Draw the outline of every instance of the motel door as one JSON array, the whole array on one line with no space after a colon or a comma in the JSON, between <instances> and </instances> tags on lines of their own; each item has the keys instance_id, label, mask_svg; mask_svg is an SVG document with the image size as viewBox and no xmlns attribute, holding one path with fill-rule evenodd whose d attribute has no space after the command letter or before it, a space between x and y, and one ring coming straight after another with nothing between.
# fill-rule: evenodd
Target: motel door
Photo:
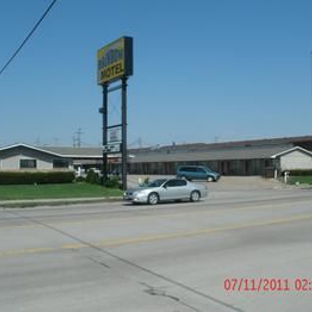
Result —
<instances>
[{"instance_id":1,"label":"motel door","mask_svg":"<svg viewBox=\"0 0 312 312\"><path fill-rule=\"evenodd\" d=\"M230 165L228 161L222 161L221 164L222 175L228 175L229 173L229 169Z\"/></svg>"}]
</instances>

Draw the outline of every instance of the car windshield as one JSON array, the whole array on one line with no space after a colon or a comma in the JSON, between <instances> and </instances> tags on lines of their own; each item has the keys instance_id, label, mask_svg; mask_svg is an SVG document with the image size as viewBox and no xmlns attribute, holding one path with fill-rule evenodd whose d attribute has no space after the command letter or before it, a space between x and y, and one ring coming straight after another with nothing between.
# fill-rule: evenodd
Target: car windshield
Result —
<instances>
[{"instance_id":1,"label":"car windshield","mask_svg":"<svg viewBox=\"0 0 312 312\"><path fill-rule=\"evenodd\" d=\"M167 181L167 179L158 179L156 180L155 180L151 182L150 181L147 185L147 187L158 187L162 185L163 183Z\"/></svg>"}]
</instances>

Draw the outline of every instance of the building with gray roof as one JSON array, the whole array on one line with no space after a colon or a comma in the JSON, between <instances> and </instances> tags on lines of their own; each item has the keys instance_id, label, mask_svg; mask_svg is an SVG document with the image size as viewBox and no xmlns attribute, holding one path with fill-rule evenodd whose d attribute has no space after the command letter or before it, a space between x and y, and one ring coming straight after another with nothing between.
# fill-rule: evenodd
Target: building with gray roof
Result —
<instances>
[{"instance_id":1,"label":"building with gray roof","mask_svg":"<svg viewBox=\"0 0 312 312\"><path fill-rule=\"evenodd\" d=\"M219 172L224 175L254 175L273 176L275 170L281 173L284 169L280 166L280 161L279 157L287 157L282 153L290 150L295 153L294 147L300 147L300 154L306 149L305 157L310 158L309 151L312 151L312 136L305 136L303 137L279 138L219 143L207 144L200 143L196 144L171 145L165 146L131 150L131 154L135 155L129 161L130 172L140 174L175 174L178 166L183 165L204 165L209 167L213 170ZM281 155L276 158L275 155Z\"/></svg>"},{"instance_id":2,"label":"building with gray roof","mask_svg":"<svg viewBox=\"0 0 312 312\"><path fill-rule=\"evenodd\" d=\"M128 172L132 174L175 174L178 166L183 165L205 165L224 175L256 175L271 176L275 173L290 169L312 169L312 136L297 137L268 139L217 143L207 144L203 143L187 144L176 144L132 149L128 150ZM103 151L101 147L70 147L48 146L34 146L20 143L0 148L0 170L73 170L79 168L87 169L92 167L101 168L102 163ZM108 158L109 172L120 168L120 154L110 154Z\"/></svg>"}]
</instances>

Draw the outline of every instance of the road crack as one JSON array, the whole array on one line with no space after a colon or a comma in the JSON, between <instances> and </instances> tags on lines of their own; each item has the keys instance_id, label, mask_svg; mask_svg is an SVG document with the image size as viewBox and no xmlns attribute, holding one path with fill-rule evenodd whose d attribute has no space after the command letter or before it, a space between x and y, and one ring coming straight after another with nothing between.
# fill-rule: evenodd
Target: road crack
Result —
<instances>
[{"instance_id":1,"label":"road crack","mask_svg":"<svg viewBox=\"0 0 312 312\"><path fill-rule=\"evenodd\" d=\"M93 262L102 266L106 268L110 269L112 268L105 263L101 261L90 256L88 256L86 255L85 257Z\"/></svg>"},{"instance_id":2,"label":"road crack","mask_svg":"<svg viewBox=\"0 0 312 312\"><path fill-rule=\"evenodd\" d=\"M160 287L154 287L142 282L139 284L141 284L148 288L144 290L144 292L150 295L155 296L163 297L177 302L185 307L186 307L196 312L202 312L202 311L193 306L190 305L183 301L179 298L175 296L168 294L165 290ZM179 311L174 311L177 312Z\"/></svg>"},{"instance_id":3,"label":"road crack","mask_svg":"<svg viewBox=\"0 0 312 312\"><path fill-rule=\"evenodd\" d=\"M92 249L121 262L122 263L159 279L203 298L209 301L222 306L230 310L238 312L244 312L243 310L214 297L208 294L202 292L194 288L177 281L138 264L123 257L121 257L108 250L95 245L80 238L65 231L31 217L26 216L21 213L10 211L9 213L23 219L31 221L35 224L37 224L60 234L71 239L76 242ZM187 307L197 312L202 312L194 307L188 305L176 297L168 295L165 291L165 293L154 291L158 288L154 288L146 284L142 283L141 284L148 288L145 292L151 295L156 295L168 298L169 299L174 300ZM96 262L104 266L107 266L102 262ZM93 262L95 260L92 258Z\"/></svg>"}]
</instances>

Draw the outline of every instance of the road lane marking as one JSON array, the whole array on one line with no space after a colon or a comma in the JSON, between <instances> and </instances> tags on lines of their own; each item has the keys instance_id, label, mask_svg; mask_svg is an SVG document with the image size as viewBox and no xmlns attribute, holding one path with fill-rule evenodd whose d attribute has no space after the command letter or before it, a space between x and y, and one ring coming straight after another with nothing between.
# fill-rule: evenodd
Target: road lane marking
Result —
<instances>
[{"instance_id":1,"label":"road lane marking","mask_svg":"<svg viewBox=\"0 0 312 312\"><path fill-rule=\"evenodd\" d=\"M115 247L134 244L173 239L191 237L214 234L222 232L252 228L267 226L287 224L294 222L312 220L312 214L307 214L305 215L299 215L288 218L284 218L272 220L254 222L242 224L233 224L231 225L213 228L207 228L190 231L183 231L174 233L170 233L151 235L145 235L129 238L124 238L107 240L103 240L97 244L87 243L89 244L76 243L63 245L60 247L27 248L18 250L9 250L0 252L0 258L30 254L56 252L64 250L77 250L94 246L98 248L102 248Z\"/></svg>"},{"instance_id":2,"label":"road lane marking","mask_svg":"<svg viewBox=\"0 0 312 312\"><path fill-rule=\"evenodd\" d=\"M121 217L107 219L101 218L95 218L73 221L48 222L46 223L52 226L63 225L84 225L90 223L95 223L113 221L120 221L123 223L128 222L134 220L141 220L152 219L156 218L159 219L174 218L200 214L217 214L233 212L240 211L251 211L259 209L271 209L273 210L278 209L285 208L284 203L281 203L276 206L272 208L271 203L266 204L234 208L222 209L205 210L189 211L184 211L176 213L165 213L154 215L141 215L132 217L120 218ZM0 230L3 229L41 228L45 225L37 224L29 224L27 225L20 225L4 226L0 226ZM23 216L20 217L23 218Z\"/></svg>"},{"instance_id":3,"label":"road lane marking","mask_svg":"<svg viewBox=\"0 0 312 312\"><path fill-rule=\"evenodd\" d=\"M99 247L106 247L124 245L146 242L169 239L198 236L206 234L211 234L228 231L235 230L246 229L256 227L284 224L285 224L297 221L309 220L312 219L312 214L307 215L301 215L295 216L288 218L277 219L268 221L263 221L255 222L244 224L237 224L226 226L214 228L209 228L201 229L190 231L184 231L173 233L154 235L134 237L135 238L129 238L113 240L105 240L100 242Z\"/></svg>"},{"instance_id":4,"label":"road lane marking","mask_svg":"<svg viewBox=\"0 0 312 312\"><path fill-rule=\"evenodd\" d=\"M0 252L0 257L4 258L5 257L16 256L28 254L32 254L43 253L59 251L61 249L59 248L42 247L40 248L28 248L16 250L8 250Z\"/></svg>"}]
</instances>

